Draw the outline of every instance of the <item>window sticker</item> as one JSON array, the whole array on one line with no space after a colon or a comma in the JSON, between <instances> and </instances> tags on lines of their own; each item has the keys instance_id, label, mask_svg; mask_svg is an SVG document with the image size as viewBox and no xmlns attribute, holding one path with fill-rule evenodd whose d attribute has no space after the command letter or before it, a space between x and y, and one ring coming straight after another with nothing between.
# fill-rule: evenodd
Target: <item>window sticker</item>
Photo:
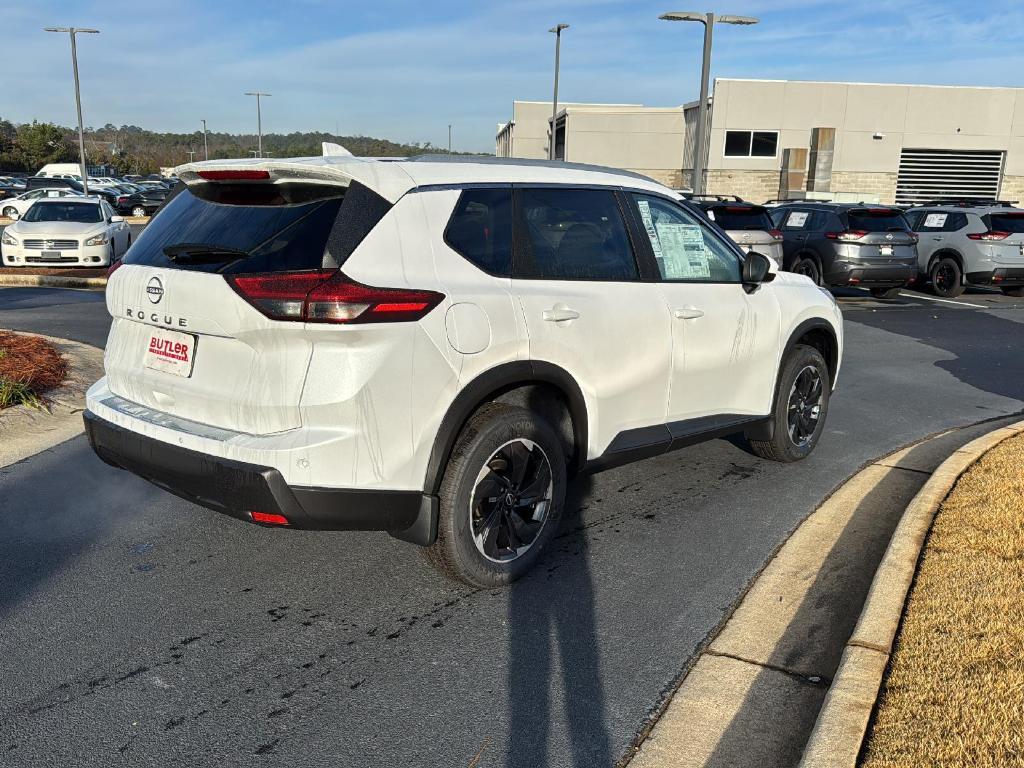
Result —
<instances>
[{"instance_id":1,"label":"window sticker","mask_svg":"<svg viewBox=\"0 0 1024 768\"><path fill-rule=\"evenodd\" d=\"M661 263L663 257L660 240L652 218L649 202L643 199L638 199L637 203L645 229L650 239L655 258Z\"/></svg>"},{"instance_id":2,"label":"window sticker","mask_svg":"<svg viewBox=\"0 0 1024 768\"><path fill-rule=\"evenodd\" d=\"M794 211L789 214L786 224L787 227L804 227L809 216L808 212Z\"/></svg>"},{"instance_id":3,"label":"window sticker","mask_svg":"<svg viewBox=\"0 0 1024 768\"><path fill-rule=\"evenodd\" d=\"M656 236L660 243L662 272L665 279L700 280L710 279L710 269L709 258L700 226L695 225L667 222L659 222L656 226Z\"/></svg>"},{"instance_id":4,"label":"window sticker","mask_svg":"<svg viewBox=\"0 0 1024 768\"><path fill-rule=\"evenodd\" d=\"M944 227L949 214L943 213L931 213L926 215L923 226L926 228L930 228L935 229Z\"/></svg>"},{"instance_id":5,"label":"window sticker","mask_svg":"<svg viewBox=\"0 0 1024 768\"><path fill-rule=\"evenodd\" d=\"M706 213L708 217L711 221L715 221L715 214L714 210L709 209Z\"/></svg>"}]
</instances>

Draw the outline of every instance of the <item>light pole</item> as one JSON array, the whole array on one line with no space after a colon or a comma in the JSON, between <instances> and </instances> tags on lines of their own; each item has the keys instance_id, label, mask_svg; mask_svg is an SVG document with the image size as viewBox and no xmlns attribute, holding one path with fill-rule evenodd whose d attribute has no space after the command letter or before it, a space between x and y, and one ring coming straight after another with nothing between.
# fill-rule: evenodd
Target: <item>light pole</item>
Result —
<instances>
[{"instance_id":1,"label":"light pole","mask_svg":"<svg viewBox=\"0 0 1024 768\"><path fill-rule=\"evenodd\" d=\"M704 36L700 96L694 148L692 188L694 193L699 194L704 192L704 176L706 152L705 145L705 132L713 31L715 22L739 25L752 25L758 23L758 18L732 15L717 15L712 12L703 13L697 12L667 12L658 17L662 20L673 21L690 21L705 24Z\"/></svg>"},{"instance_id":2,"label":"light pole","mask_svg":"<svg viewBox=\"0 0 1024 768\"><path fill-rule=\"evenodd\" d=\"M84 141L84 133L77 59L76 33L98 34L100 30L84 28L65 27L67 28L45 28L44 31L61 33L65 32L69 33L71 46L78 124L80 164L84 194L88 194L88 175L86 171L86 165Z\"/></svg>"},{"instance_id":3,"label":"light pole","mask_svg":"<svg viewBox=\"0 0 1024 768\"><path fill-rule=\"evenodd\" d=\"M558 93L560 58L560 40L562 31L569 28L570 24L559 23L548 31L554 33L556 37L554 73L553 112L552 113L551 132L549 150L549 160L555 160L556 128L556 123L558 107Z\"/></svg>"},{"instance_id":4,"label":"light pole","mask_svg":"<svg viewBox=\"0 0 1024 768\"><path fill-rule=\"evenodd\" d=\"M202 119L203 128L204 150L204 159L209 160L208 146L207 137L207 121L204 119Z\"/></svg>"},{"instance_id":5,"label":"light pole","mask_svg":"<svg viewBox=\"0 0 1024 768\"><path fill-rule=\"evenodd\" d=\"M452 151L452 126L450 123L448 126L448 154L450 155Z\"/></svg>"},{"instance_id":6,"label":"light pole","mask_svg":"<svg viewBox=\"0 0 1024 768\"><path fill-rule=\"evenodd\" d=\"M245 95L255 96L257 101L258 138L258 152L257 157L262 158L263 154L262 149L262 138L261 115L261 97L267 96L271 96L272 94L264 92L246 92Z\"/></svg>"},{"instance_id":7,"label":"light pole","mask_svg":"<svg viewBox=\"0 0 1024 768\"><path fill-rule=\"evenodd\" d=\"M194 150L189 149L187 153L189 157L189 163L192 163L194 160L194 155L196 154L195 150Z\"/></svg>"}]
</instances>

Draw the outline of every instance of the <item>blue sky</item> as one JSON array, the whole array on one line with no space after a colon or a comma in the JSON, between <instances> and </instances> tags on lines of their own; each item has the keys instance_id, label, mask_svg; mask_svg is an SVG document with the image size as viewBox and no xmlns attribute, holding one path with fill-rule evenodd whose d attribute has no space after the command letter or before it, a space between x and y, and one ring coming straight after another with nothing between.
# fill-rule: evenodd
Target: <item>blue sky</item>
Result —
<instances>
[{"instance_id":1,"label":"blue sky","mask_svg":"<svg viewBox=\"0 0 1024 768\"><path fill-rule=\"evenodd\" d=\"M0 0L5 62L0 73L0 117L21 121L36 119L73 125L74 111L67 38L41 32L43 26L93 26L103 34L80 38L79 55L86 125L133 124L157 130L191 131L206 117L211 130L255 131L255 104L242 92L257 89L273 93L263 106L265 132L316 130L446 144L448 123L453 123L455 149L492 152L496 123L510 117L512 99L551 99L553 36L545 31L558 21L572 24L563 37L560 97L566 101L630 102L659 106L679 105L696 97L699 86L701 25L657 21L660 12L698 8L700 3L659 0L517 0L513 2L285 0L185 0L133 3L109 0ZM704 10L759 16L757 27L716 27L714 76L978 85L1024 85L1024 1L904 0L897 2L823 2L815 0L722 0Z\"/></svg>"}]
</instances>

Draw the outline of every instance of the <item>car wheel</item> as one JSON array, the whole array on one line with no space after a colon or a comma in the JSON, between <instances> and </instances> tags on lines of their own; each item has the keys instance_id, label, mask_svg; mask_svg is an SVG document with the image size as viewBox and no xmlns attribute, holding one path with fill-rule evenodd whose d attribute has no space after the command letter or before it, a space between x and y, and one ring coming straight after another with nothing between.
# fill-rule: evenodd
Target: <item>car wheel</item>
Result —
<instances>
[{"instance_id":1,"label":"car wheel","mask_svg":"<svg viewBox=\"0 0 1024 768\"><path fill-rule=\"evenodd\" d=\"M438 534L436 542L424 550L427 560L448 576L482 588L507 585L527 572L534 565L559 526L564 501L567 476L565 454L559 437L545 420L530 410L496 403L481 407L461 432L445 470L440 491Z\"/></svg>"},{"instance_id":2,"label":"car wheel","mask_svg":"<svg viewBox=\"0 0 1024 768\"><path fill-rule=\"evenodd\" d=\"M814 449L823 431L830 397L831 385L827 365L819 350L805 345L796 345L782 366L772 414L770 415L772 436L770 440L749 439L751 449L762 458L783 462L793 462L807 457Z\"/></svg>"},{"instance_id":3,"label":"car wheel","mask_svg":"<svg viewBox=\"0 0 1024 768\"><path fill-rule=\"evenodd\" d=\"M1000 289L1003 295L1014 297L1024 297L1024 286L1016 286L1014 287L1006 287Z\"/></svg>"},{"instance_id":4,"label":"car wheel","mask_svg":"<svg viewBox=\"0 0 1024 768\"><path fill-rule=\"evenodd\" d=\"M932 266L929 275L933 292L938 296L946 298L954 298L962 294L965 288L962 282L962 271L957 261L949 256L938 259Z\"/></svg>"},{"instance_id":5,"label":"car wheel","mask_svg":"<svg viewBox=\"0 0 1024 768\"><path fill-rule=\"evenodd\" d=\"M870 292L873 297L881 299L892 299L898 297L902 288L898 286L889 288L875 287L870 289Z\"/></svg>"},{"instance_id":6,"label":"car wheel","mask_svg":"<svg viewBox=\"0 0 1024 768\"><path fill-rule=\"evenodd\" d=\"M12 206L8 206L3 208L2 212L3 216L9 218L13 215L17 213L17 209Z\"/></svg>"},{"instance_id":7,"label":"car wheel","mask_svg":"<svg viewBox=\"0 0 1024 768\"><path fill-rule=\"evenodd\" d=\"M146 216L146 211L144 207L140 206L136 206L132 208L131 213L133 217L141 218Z\"/></svg>"},{"instance_id":8,"label":"car wheel","mask_svg":"<svg viewBox=\"0 0 1024 768\"><path fill-rule=\"evenodd\" d=\"M816 262L810 258L801 258L796 261L793 266L791 271L796 274L800 274L808 277L817 285L821 285L821 272Z\"/></svg>"}]
</instances>

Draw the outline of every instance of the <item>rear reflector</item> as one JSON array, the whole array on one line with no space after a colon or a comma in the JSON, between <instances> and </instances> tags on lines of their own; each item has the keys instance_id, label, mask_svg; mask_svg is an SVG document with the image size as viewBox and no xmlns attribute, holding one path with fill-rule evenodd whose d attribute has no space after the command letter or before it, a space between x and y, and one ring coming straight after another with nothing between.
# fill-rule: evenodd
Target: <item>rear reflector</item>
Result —
<instances>
[{"instance_id":1,"label":"rear reflector","mask_svg":"<svg viewBox=\"0 0 1024 768\"><path fill-rule=\"evenodd\" d=\"M308 272L284 273L265 273L249 275L225 275L228 282L238 294L263 314L271 319L317 323L357 323L415 321L426 315L444 299L444 294L426 290L370 287L351 280L340 271L317 270Z\"/></svg>"},{"instance_id":2,"label":"rear reflector","mask_svg":"<svg viewBox=\"0 0 1024 768\"><path fill-rule=\"evenodd\" d=\"M989 241L995 241L1004 240L1012 234L1004 231L987 231L980 233L968 233L967 237L972 240Z\"/></svg>"},{"instance_id":3,"label":"rear reflector","mask_svg":"<svg viewBox=\"0 0 1024 768\"><path fill-rule=\"evenodd\" d=\"M213 170L201 171L198 173L199 177L209 181L229 181L252 180L270 180L270 175L269 171L263 170L243 170Z\"/></svg>"},{"instance_id":4,"label":"rear reflector","mask_svg":"<svg viewBox=\"0 0 1024 768\"><path fill-rule=\"evenodd\" d=\"M252 511L250 515L253 522L270 525L287 525L290 523L285 516L275 513Z\"/></svg>"}]
</instances>

